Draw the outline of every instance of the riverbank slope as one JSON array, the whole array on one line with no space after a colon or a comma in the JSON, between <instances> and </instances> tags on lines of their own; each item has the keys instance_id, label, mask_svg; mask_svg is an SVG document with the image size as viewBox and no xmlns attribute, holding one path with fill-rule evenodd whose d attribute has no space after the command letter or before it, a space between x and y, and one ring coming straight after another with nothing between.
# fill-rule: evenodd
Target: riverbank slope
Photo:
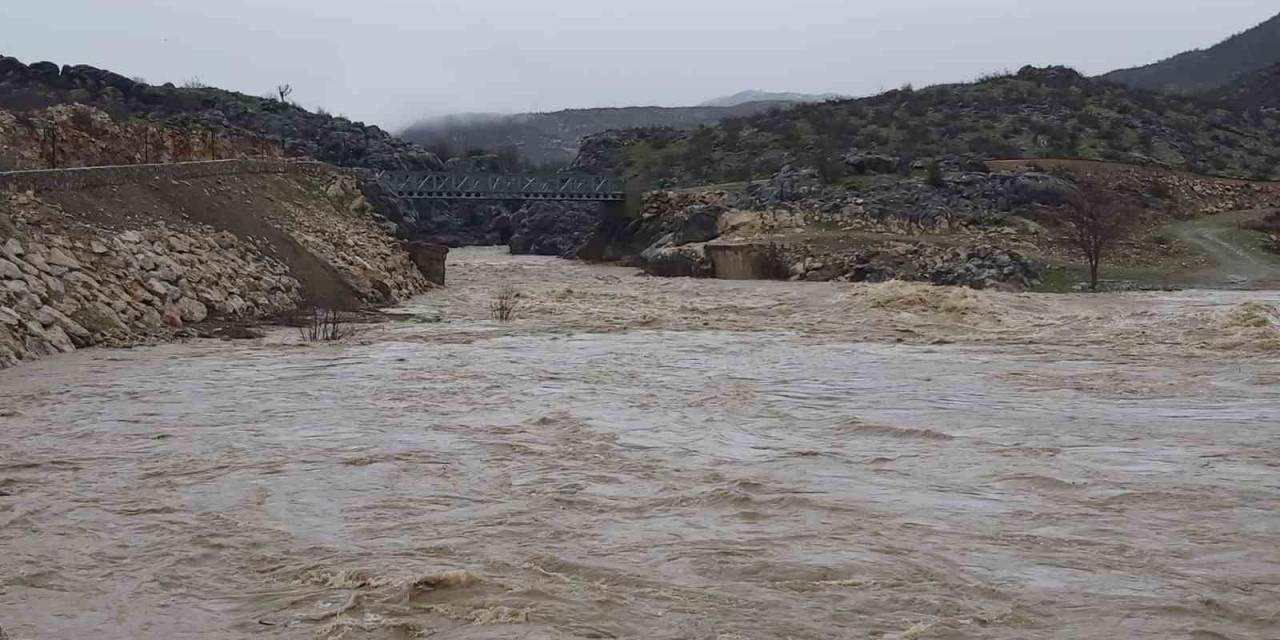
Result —
<instances>
[{"instance_id":1,"label":"riverbank slope","mask_svg":"<svg viewBox=\"0 0 1280 640\"><path fill-rule=\"evenodd\" d=\"M312 304L339 309L393 304L430 287L401 245L371 214L355 179L323 164L243 159L226 161L42 171L0 174L0 366L98 344L135 344L180 336L189 325L213 320L252 321Z\"/></svg>"}]
</instances>

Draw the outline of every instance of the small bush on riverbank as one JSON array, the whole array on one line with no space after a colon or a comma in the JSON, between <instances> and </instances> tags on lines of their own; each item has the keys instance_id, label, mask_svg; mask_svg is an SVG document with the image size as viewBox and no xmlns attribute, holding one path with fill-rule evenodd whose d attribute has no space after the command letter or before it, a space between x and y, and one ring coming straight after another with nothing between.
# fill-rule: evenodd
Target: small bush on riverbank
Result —
<instances>
[{"instance_id":1,"label":"small bush on riverbank","mask_svg":"<svg viewBox=\"0 0 1280 640\"><path fill-rule=\"evenodd\" d=\"M341 311L324 309L313 307L310 312L303 315L302 322L299 326L299 332L303 342L329 342L341 340L354 335L355 331Z\"/></svg>"},{"instance_id":2,"label":"small bush on riverbank","mask_svg":"<svg viewBox=\"0 0 1280 640\"><path fill-rule=\"evenodd\" d=\"M494 297L490 304L490 312L492 320L503 322L508 322L514 320L518 304L518 300L519 294L513 287L507 286L502 288L494 294Z\"/></svg>"}]
</instances>

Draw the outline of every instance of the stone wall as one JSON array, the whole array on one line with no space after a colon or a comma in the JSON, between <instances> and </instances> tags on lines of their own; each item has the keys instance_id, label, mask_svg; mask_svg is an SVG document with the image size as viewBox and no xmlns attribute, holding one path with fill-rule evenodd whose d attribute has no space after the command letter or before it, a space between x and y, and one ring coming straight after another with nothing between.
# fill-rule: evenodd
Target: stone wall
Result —
<instances>
[{"instance_id":1,"label":"stone wall","mask_svg":"<svg viewBox=\"0 0 1280 640\"><path fill-rule=\"evenodd\" d=\"M714 275L717 279L751 280L767 279L772 276L767 261L769 246L763 243L737 242L710 242L705 247L706 253L712 264Z\"/></svg>"},{"instance_id":2,"label":"stone wall","mask_svg":"<svg viewBox=\"0 0 1280 640\"><path fill-rule=\"evenodd\" d=\"M179 231L159 224L143 230L109 231L69 219L62 210L25 194L0 195L0 235L7 236L0 245L0 367L51 354L97 344L128 344L170 337L187 325L204 321L213 316L229 319L251 319L294 309L302 300L301 286L283 263L270 257L262 242L196 225Z\"/></svg>"},{"instance_id":3,"label":"stone wall","mask_svg":"<svg viewBox=\"0 0 1280 640\"><path fill-rule=\"evenodd\" d=\"M25 192L74 191L88 188L150 183L157 181L188 180L223 176L263 174L320 175L334 171L331 167L317 162L258 159L230 159L226 160L188 162L162 164L147 164L6 172L0 173L0 191Z\"/></svg>"}]
</instances>

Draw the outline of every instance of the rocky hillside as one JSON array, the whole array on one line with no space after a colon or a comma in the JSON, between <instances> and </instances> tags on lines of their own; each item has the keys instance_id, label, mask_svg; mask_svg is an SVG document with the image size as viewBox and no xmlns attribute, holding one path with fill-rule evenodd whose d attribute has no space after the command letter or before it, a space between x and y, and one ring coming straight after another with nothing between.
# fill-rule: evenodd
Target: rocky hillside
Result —
<instances>
[{"instance_id":1,"label":"rocky hillside","mask_svg":"<svg viewBox=\"0 0 1280 640\"><path fill-rule=\"evenodd\" d=\"M726 118L753 114L790 106L792 101L772 101L722 106L680 107L644 107L573 109L556 112L509 115L479 114L453 116L420 122L409 127L400 134L405 139L434 149L442 155L456 155L469 149L504 150L515 154L534 166L567 165L575 156L581 141L588 136L608 130L644 127L665 127L688 129L716 123Z\"/></svg>"},{"instance_id":2,"label":"rocky hillside","mask_svg":"<svg viewBox=\"0 0 1280 640\"><path fill-rule=\"evenodd\" d=\"M864 99L797 106L790 110L737 118L691 132L613 131L585 141L579 164L589 171L622 171L652 186L680 186L770 178L786 165L816 169L826 182L835 183L855 174L920 172L934 161L950 169L981 168L984 161L1001 158L1080 158L1182 169L1200 173L1252 178L1272 178L1280 171L1280 121L1274 113L1233 109L1206 99L1156 93L1086 78L1068 68L1025 68L1016 74L989 78L975 83L899 90Z\"/></svg>"},{"instance_id":3,"label":"rocky hillside","mask_svg":"<svg viewBox=\"0 0 1280 640\"><path fill-rule=\"evenodd\" d=\"M20 113L74 103L97 107L121 124L141 120L157 125L193 131L243 132L257 136L279 148L287 157L307 157L342 166L388 169L423 169L440 167L440 159L420 147L393 137L378 127L320 113L312 113L286 101L264 98L198 85L178 87L171 84L153 85L89 66L60 66L46 61L27 65L13 58L0 56L0 108Z\"/></svg>"},{"instance_id":4,"label":"rocky hillside","mask_svg":"<svg viewBox=\"0 0 1280 640\"><path fill-rule=\"evenodd\" d=\"M1221 88L1262 69L1280 64L1280 14L1249 30L1234 36L1210 48L1189 51L1160 62L1140 67L1114 71L1102 77L1106 80L1148 90L1187 93L1202 93Z\"/></svg>"},{"instance_id":5,"label":"rocky hillside","mask_svg":"<svg viewBox=\"0 0 1280 640\"><path fill-rule=\"evenodd\" d=\"M1167 277L1203 263L1194 248L1175 243L1164 230L1173 222L1238 210L1280 206L1280 183L1262 183L1206 177L1172 171L1084 161L1018 161L993 161L982 171L945 172L937 176L862 175L849 184L829 185L812 169L786 169L767 181L702 190L648 193L638 218L598 216L595 231L584 237L574 211L548 208L534 212L537 223L523 226L524 242L558 249L549 253L632 264L655 276L766 277L805 280L879 281L897 279L986 288L1024 289L1037 286L1049 265L1068 265L1079 259L1062 214L1075 180L1084 176L1113 193L1131 210L1125 236L1107 261L1129 267L1167 272Z\"/></svg>"}]
</instances>

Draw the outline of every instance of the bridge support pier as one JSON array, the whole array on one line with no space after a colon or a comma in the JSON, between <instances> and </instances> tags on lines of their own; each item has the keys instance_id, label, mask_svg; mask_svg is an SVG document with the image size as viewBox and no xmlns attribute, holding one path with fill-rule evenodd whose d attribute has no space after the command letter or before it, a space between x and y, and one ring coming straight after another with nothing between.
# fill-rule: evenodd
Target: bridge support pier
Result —
<instances>
[{"instance_id":1,"label":"bridge support pier","mask_svg":"<svg viewBox=\"0 0 1280 640\"><path fill-rule=\"evenodd\" d=\"M407 248L412 259L420 271L429 282L443 286L446 282L446 261L449 249L446 245L417 241L408 243Z\"/></svg>"}]
</instances>

